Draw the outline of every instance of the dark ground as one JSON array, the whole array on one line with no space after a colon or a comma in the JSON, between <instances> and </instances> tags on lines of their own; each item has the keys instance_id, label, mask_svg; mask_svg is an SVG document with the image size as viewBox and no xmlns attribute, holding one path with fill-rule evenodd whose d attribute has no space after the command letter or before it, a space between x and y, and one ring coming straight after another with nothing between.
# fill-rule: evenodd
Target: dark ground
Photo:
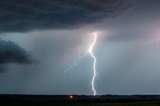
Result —
<instances>
[{"instance_id":1,"label":"dark ground","mask_svg":"<svg viewBox=\"0 0 160 106\"><path fill-rule=\"evenodd\" d=\"M160 106L160 95L122 95L112 95L94 96L72 95L72 97L71 97L67 95L0 95L0 106L21 106Z\"/></svg>"}]
</instances>

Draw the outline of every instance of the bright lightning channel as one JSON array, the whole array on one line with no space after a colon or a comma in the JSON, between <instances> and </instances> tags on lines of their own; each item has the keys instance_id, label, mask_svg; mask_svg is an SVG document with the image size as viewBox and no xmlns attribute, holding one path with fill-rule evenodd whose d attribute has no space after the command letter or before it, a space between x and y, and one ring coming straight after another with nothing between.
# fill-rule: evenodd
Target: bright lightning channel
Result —
<instances>
[{"instance_id":1,"label":"bright lightning channel","mask_svg":"<svg viewBox=\"0 0 160 106\"><path fill-rule=\"evenodd\" d=\"M95 84L96 72L97 74L96 69L96 58L93 53L93 49L96 43L97 38L97 34L95 32L94 35L94 40L90 47L89 48L88 52L89 52L94 61L92 68L93 66L93 74L91 83L93 94L94 95L96 95Z\"/></svg>"},{"instance_id":2,"label":"bright lightning channel","mask_svg":"<svg viewBox=\"0 0 160 106\"><path fill-rule=\"evenodd\" d=\"M93 93L94 97L96 95L95 82L97 74L96 69L96 58L93 53L93 50L96 43L97 37L97 33L94 32L94 37L93 42L89 47L88 51L84 53L80 53L76 60L74 62L66 71L72 70L74 67L78 65L85 56L87 56L87 54L91 54L90 55L93 59L93 65L92 66L93 70L93 74L91 82L91 89Z\"/></svg>"}]
</instances>

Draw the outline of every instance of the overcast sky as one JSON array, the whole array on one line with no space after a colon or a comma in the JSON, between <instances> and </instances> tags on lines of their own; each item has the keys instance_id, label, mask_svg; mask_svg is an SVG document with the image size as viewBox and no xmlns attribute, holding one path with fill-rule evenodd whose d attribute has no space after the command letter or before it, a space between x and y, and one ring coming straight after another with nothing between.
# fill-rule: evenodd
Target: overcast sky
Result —
<instances>
[{"instance_id":1,"label":"overcast sky","mask_svg":"<svg viewBox=\"0 0 160 106\"><path fill-rule=\"evenodd\" d=\"M80 63L70 70L66 71L74 62L78 55L85 53L93 39L92 39L93 32L97 32L98 36L96 44L94 48L94 54L97 59L96 69L98 74L96 78L96 87L97 94L160 94L160 69L160 45L159 40L160 34L159 30L160 26L160 0L1 0L0 3L0 94L70 94L79 94L92 95L90 82L93 74L92 67L93 62L92 58L88 55L83 58Z\"/></svg>"}]
</instances>

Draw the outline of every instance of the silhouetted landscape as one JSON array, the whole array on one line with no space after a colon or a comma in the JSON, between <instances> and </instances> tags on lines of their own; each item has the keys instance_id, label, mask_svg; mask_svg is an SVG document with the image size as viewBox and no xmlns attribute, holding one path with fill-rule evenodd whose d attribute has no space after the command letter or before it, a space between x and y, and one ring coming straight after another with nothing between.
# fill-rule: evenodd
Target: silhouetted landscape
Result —
<instances>
[{"instance_id":1,"label":"silhouetted landscape","mask_svg":"<svg viewBox=\"0 0 160 106\"><path fill-rule=\"evenodd\" d=\"M24 105L37 106L75 106L76 105L81 106L107 106L122 106L120 105L131 106L151 106L160 105L160 95L110 95L94 96L76 95L38 95L0 95L0 104L1 106L6 105L14 105L19 106L21 105L26 106Z\"/></svg>"}]
</instances>

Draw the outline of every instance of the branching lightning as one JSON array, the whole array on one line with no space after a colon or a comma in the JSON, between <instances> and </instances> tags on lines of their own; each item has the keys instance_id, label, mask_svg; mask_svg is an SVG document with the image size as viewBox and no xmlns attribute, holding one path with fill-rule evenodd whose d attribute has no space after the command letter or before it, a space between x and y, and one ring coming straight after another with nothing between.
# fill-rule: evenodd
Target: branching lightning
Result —
<instances>
[{"instance_id":1,"label":"branching lightning","mask_svg":"<svg viewBox=\"0 0 160 106\"><path fill-rule=\"evenodd\" d=\"M143 45L142 44L142 48L143 48L149 45L154 43L158 44L160 41L160 36L156 35L158 36L154 37L154 38Z\"/></svg>"},{"instance_id":2,"label":"branching lightning","mask_svg":"<svg viewBox=\"0 0 160 106\"><path fill-rule=\"evenodd\" d=\"M93 95L96 95L95 82L97 74L96 69L96 58L93 53L93 50L96 43L97 38L97 34L95 33L94 32L94 37L93 41L89 47L88 51L87 51L84 53L79 53L79 55L72 65L65 71L67 71L71 70L80 63L83 58L89 54L93 59L93 63L92 67L93 69L93 73L91 83L91 89L93 93Z\"/></svg>"},{"instance_id":3,"label":"branching lightning","mask_svg":"<svg viewBox=\"0 0 160 106\"><path fill-rule=\"evenodd\" d=\"M97 93L95 87L95 82L96 78L98 75L96 69L96 61L97 63L96 57L93 52L94 46L96 45L97 37L97 33L94 33L93 41L90 46L89 45L88 51L82 52L80 52L78 56L75 60L73 64L65 71L67 71L71 70L81 62L81 60L89 54L93 60L92 70L93 68L93 73L91 81L91 89L93 93L93 95L96 95ZM152 39L141 46L140 49L142 49L152 44L156 44L160 43L160 36L157 36L153 38Z\"/></svg>"},{"instance_id":4,"label":"branching lightning","mask_svg":"<svg viewBox=\"0 0 160 106\"><path fill-rule=\"evenodd\" d=\"M88 54L86 53L83 54L81 53L80 52L77 58L74 62L67 70L67 71L71 70L81 62L81 58L82 59Z\"/></svg>"}]
</instances>

